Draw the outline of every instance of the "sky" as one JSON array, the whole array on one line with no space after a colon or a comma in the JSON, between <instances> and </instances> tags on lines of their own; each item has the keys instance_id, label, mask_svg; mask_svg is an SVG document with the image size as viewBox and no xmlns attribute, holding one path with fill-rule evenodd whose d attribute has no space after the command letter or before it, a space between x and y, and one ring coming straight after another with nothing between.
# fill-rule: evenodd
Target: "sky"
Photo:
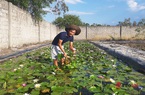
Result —
<instances>
[{"instance_id":1,"label":"sky","mask_svg":"<svg viewBox=\"0 0 145 95\"><path fill-rule=\"evenodd\" d=\"M130 18L131 22L135 21L137 22L141 20L141 19L145 19L145 0L64 0L69 9L69 11L65 13L68 14L75 15L79 17L81 21L85 23L89 23L91 26L94 22L96 24L100 24L105 25L103 24L110 25L117 25L120 21L122 22L126 19ZM45 20L51 23L52 22L58 17L59 17L58 15L54 15L51 13L47 13L49 14L45 15L44 20Z\"/></svg>"}]
</instances>

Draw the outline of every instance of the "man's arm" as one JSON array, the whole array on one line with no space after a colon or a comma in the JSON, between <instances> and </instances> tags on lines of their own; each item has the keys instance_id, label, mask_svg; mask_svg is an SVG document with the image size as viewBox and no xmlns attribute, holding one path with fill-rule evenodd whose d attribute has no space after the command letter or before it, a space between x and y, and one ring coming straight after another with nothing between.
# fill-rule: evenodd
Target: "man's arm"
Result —
<instances>
[{"instance_id":1,"label":"man's arm","mask_svg":"<svg viewBox=\"0 0 145 95\"><path fill-rule=\"evenodd\" d=\"M59 47L63 53L66 58L67 55L64 50L62 46L62 44L63 40L59 39L58 44Z\"/></svg>"},{"instance_id":2,"label":"man's arm","mask_svg":"<svg viewBox=\"0 0 145 95\"><path fill-rule=\"evenodd\" d=\"M73 42L70 42L69 45L70 50L74 53L75 53L75 48L73 46Z\"/></svg>"}]
</instances>

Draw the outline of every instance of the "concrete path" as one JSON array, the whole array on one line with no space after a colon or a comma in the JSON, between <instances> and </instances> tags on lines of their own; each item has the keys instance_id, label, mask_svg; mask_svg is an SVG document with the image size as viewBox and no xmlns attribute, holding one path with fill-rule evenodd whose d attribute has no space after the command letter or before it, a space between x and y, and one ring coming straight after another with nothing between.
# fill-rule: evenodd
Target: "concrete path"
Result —
<instances>
[{"instance_id":1,"label":"concrete path","mask_svg":"<svg viewBox=\"0 0 145 95\"><path fill-rule=\"evenodd\" d=\"M15 48L14 52L15 50L15 52L8 54L0 56L0 63L11 58L17 57L25 53L38 49L44 47L50 46L50 43L44 43L46 44L33 45L29 46L26 48L19 49Z\"/></svg>"},{"instance_id":2,"label":"concrete path","mask_svg":"<svg viewBox=\"0 0 145 95\"><path fill-rule=\"evenodd\" d=\"M112 43L108 41L91 41L91 43L92 43L105 51L111 55L123 61L128 64L128 65L132 67L136 70L145 74L145 51L140 50L133 48L117 44Z\"/></svg>"}]
</instances>

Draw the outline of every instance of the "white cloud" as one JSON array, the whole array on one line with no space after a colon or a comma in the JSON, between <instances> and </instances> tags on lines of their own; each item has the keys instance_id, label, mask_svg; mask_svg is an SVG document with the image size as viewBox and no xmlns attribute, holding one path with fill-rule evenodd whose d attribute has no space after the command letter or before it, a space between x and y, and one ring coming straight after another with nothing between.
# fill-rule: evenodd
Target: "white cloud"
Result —
<instances>
[{"instance_id":1,"label":"white cloud","mask_svg":"<svg viewBox=\"0 0 145 95\"><path fill-rule=\"evenodd\" d=\"M127 0L128 5L131 10L133 11L137 11L144 10L145 9L145 5L140 5L134 0Z\"/></svg>"},{"instance_id":2,"label":"white cloud","mask_svg":"<svg viewBox=\"0 0 145 95\"><path fill-rule=\"evenodd\" d=\"M73 4L80 3L85 3L81 0L63 0L67 3Z\"/></svg>"},{"instance_id":3,"label":"white cloud","mask_svg":"<svg viewBox=\"0 0 145 95\"><path fill-rule=\"evenodd\" d=\"M96 13L88 12L84 12L74 11L70 11L67 13L71 14L80 15L91 15Z\"/></svg>"}]
</instances>

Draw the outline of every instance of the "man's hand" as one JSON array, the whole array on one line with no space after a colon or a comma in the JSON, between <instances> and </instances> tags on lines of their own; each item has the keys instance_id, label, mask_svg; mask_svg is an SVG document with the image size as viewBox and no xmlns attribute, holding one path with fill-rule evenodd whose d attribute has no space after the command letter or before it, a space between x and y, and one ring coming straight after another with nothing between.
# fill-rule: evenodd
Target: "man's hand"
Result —
<instances>
[{"instance_id":1,"label":"man's hand","mask_svg":"<svg viewBox=\"0 0 145 95\"><path fill-rule=\"evenodd\" d=\"M64 53L64 57L67 57L67 53Z\"/></svg>"}]
</instances>

